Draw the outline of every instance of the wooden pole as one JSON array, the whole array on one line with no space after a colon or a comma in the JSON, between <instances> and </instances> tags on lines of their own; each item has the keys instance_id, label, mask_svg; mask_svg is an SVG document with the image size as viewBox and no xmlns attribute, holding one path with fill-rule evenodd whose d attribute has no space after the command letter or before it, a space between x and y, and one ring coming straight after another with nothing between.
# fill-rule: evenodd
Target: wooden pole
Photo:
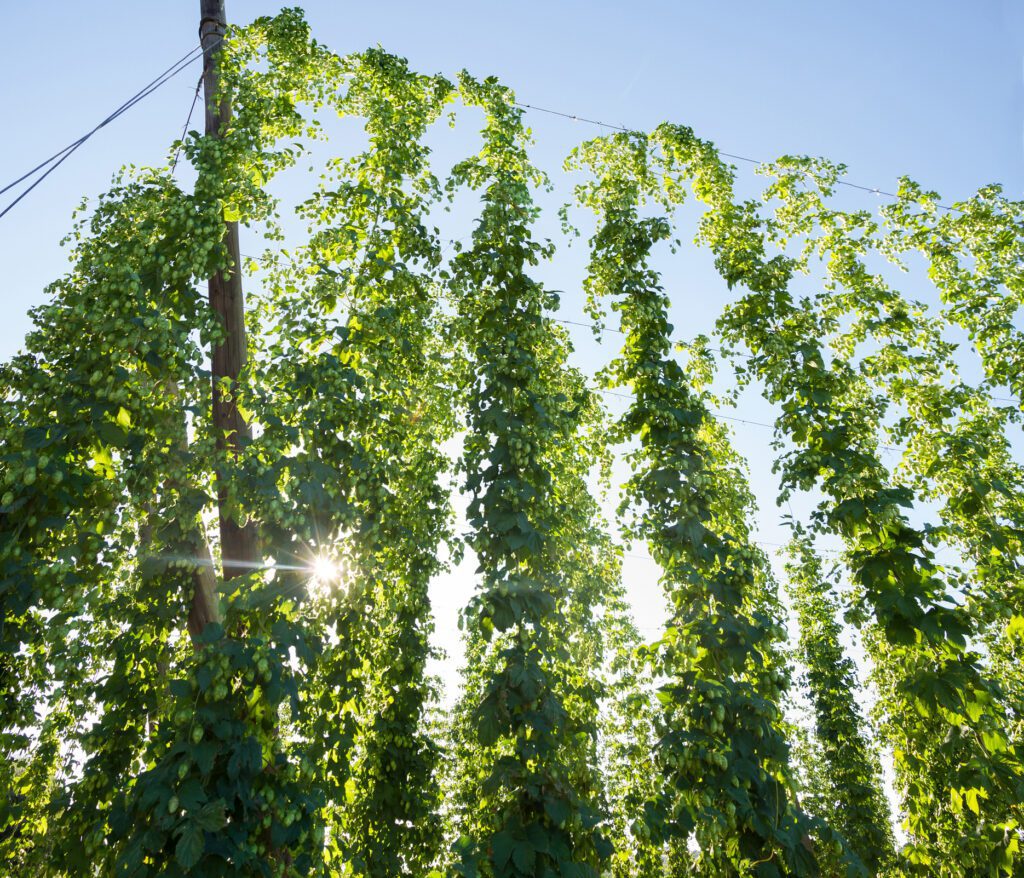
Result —
<instances>
[{"instance_id":1,"label":"wooden pole","mask_svg":"<svg viewBox=\"0 0 1024 878\"><path fill-rule=\"evenodd\" d=\"M233 265L231 272L218 272L209 279L209 303L219 317L226 332L225 340L212 350L213 421L218 449L226 453L228 460L251 436L251 431L230 394L225 394L221 386L226 378L233 387L247 360L244 301L240 268L239 233L237 222L225 222L225 240ZM218 52L226 29L225 0L201 0L200 37L204 59L205 133L209 137L220 138L231 117L230 100L219 98ZM227 510L226 499L231 467L226 464L217 474L221 560L225 580L250 572L260 561L256 530L252 523L241 528ZM210 608L193 606L194 612L198 609L205 618L193 620L190 615L190 629L200 628L215 617L210 616Z\"/></svg>"}]
</instances>

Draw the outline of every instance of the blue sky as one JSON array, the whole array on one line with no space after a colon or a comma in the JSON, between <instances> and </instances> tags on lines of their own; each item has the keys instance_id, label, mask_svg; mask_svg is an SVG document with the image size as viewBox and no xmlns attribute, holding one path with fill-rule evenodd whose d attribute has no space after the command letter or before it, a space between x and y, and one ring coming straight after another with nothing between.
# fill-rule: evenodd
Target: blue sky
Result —
<instances>
[{"instance_id":1,"label":"blue sky","mask_svg":"<svg viewBox=\"0 0 1024 878\"><path fill-rule=\"evenodd\" d=\"M852 180L885 189L906 172L953 198L997 180L1019 195L1024 184L1022 156L1024 4L1010 0L826 3L797 0L770 3L736 0L730 3L495 2L381 2L357 4L322 1L305 5L316 36L340 53L379 43L423 71L494 73L516 89L519 100L613 123L647 128L665 119L683 122L728 151L763 159L789 152L825 155L848 163ZM199 3L54 0L49 5L4 3L0 109L7 123L0 149L0 177L5 183L81 134L196 42ZM41 300L43 286L63 269L58 242L81 195L102 191L119 163L159 163L184 121L198 69L184 73L94 138L0 223L0 260L4 275L0 357L16 349L27 326L25 310ZM570 144L591 132L566 120L532 115L539 163L555 171ZM261 0L228 0L228 16L240 22L278 8Z\"/></svg>"},{"instance_id":2,"label":"blue sky","mask_svg":"<svg viewBox=\"0 0 1024 878\"><path fill-rule=\"evenodd\" d=\"M563 2L474 3L464 2L346 4L314 1L304 6L316 36L340 53L379 43L425 72L495 74L515 88L521 101L616 124L648 128L664 120L683 122L730 152L763 159L786 153L822 154L849 164L851 180L886 189L904 172L941 191L947 199L965 196L982 184L999 180L1018 196L1024 186L1024 68L1024 4L1010 0L834 3L808 2L659 3ZM198 3L57 0L47 5L5 4L0 72L6 85L0 101L7 132L0 145L0 181L9 181L85 131L197 42ZM0 223L0 260L4 275L0 357L15 351L28 325L25 311L42 300L44 286L64 269L58 242L69 226L70 212L83 195L101 192L120 163L157 164L185 121L198 64L98 134ZM554 117L532 114L538 164L555 173L570 146L597 129ZM228 15L237 22L277 10L273 3L229 0Z\"/></svg>"},{"instance_id":3,"label":"blue sky","mask_svg":"<svg viewBox=\"0 0 1024 878\"><path fill-rule=\"evenodd\" d=\"M1024 190L1024 3L1007 0L884 2L661 2L641 4L601 2L384 2L353 4L320 0L304 4L316 37L341 54L379 43L424 72L494 74L516 89L520 101L614 124L648 129L663 120L685 123L729 152L766 160L784 153L818 154L847 163L852 182L889 190L904 172L940 191L948 203L989 182L1002 182L1014 198ZM56 0L47 5L6 3L3 13L0 112L8 122L0 146L0 186L83 133L197 42L198 3ZM80 199L104 190L120 164L160 164L183 125L199 70L196 64L93 138L0 223L1 310L0 357L9 358L29 327L26 311L44 299L43 288L67 267L59 242ZM666 289L679 300L676 312L680 338L708 330L726 295L706 255L689 253L667 266ZM783 541L770 473L770 429L737 423L736 444L751 462L753 483L762 501L759 532L766 541ZM598 128L532 112L536 162L555 177L567 151ZM580 320L583 248L576 246L543 272L546 281L564 292L562 317ZM657 588L648 562L627 558L626 572L643 627L657 623ZM439 630L452 630L455 610L467 597L471 582L462 575L438 592ZM228 15L237 23L277 10L272 3L228 0ZM544 198L543 234L555 234L554 210L569 194L563 180L560 191ZM598 366L604 354L583 331L575 331L584 368ZM756 398L747 398L735 417L768 422L772 412ZM842 196L851 207L873 203L875 196L849 191ZM283 195L299 197L299 177L284 185ZM472 130L451 146L473 148ZM738 173L753 186L754 176L745 164Z\"/></svg>"}]
</instances>

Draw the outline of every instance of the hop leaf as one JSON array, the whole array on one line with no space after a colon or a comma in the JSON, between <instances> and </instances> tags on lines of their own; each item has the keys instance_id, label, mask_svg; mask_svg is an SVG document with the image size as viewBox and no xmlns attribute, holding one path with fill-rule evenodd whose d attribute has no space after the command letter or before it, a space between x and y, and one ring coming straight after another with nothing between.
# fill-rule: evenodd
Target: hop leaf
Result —
<instances>
[{"instance_id":1,"label":"hop leaf","mask_svg":"<svg viewBox=\"0 0 1024 878\"><path fill-rule=\"evenodd\" d=\"M197 865L205 849L205 842L203 830L198 823L187 823L176 846L175 853L176 859L183 869L189 870Z\"/></svg>"}]
</instances>

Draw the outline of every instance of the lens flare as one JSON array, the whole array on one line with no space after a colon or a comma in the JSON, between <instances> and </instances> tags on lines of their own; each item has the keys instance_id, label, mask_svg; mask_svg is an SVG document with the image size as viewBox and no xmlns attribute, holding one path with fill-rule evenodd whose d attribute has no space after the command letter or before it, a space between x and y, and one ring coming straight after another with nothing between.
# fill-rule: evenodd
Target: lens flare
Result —
<instances>
[{"instance_id":1,"label":"lens flare","mask_svg":"<svg viewBox=\"0 0 1024 878\"><path fill-rule=\"evenodd\" d=\"M328 585L337 581L340 575L340 570L338 564L330 558L320 556L315 559L312 565L312 577L317 584L322 585Z\"/></svg>"}]
</instances>

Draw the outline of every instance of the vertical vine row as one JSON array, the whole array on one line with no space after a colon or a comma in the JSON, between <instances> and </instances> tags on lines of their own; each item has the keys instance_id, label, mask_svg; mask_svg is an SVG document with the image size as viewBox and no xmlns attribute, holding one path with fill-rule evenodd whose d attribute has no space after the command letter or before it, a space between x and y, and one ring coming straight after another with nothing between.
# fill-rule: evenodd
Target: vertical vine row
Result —
<instances>
[{"instance_id":1,"label":"vertical vine row","mask_svg":"<svg viewBox=\"0 0 1024 878\"><path fill-rule=\"evenodd\" d=\"M580 379L566 368L567 341L547 315L558 299L526 274L530 267L549 255L548 248L531 240L530 225L536 213L529 189L541 180L526 154L526 136L509 91L491 80L478 82L463 74L459 84L464 103L484 111L483 150L454 169L450 185L482 190L483 211L468 249L454 257L452 290L468 358L467 436L461 465L468 494L469 545L477 556L484 583L465 614L467 626L482 640L497 639L471 717L479 766L468 765L476 813L467 816L457 847L456 873L468 876L595 875L611 850L598 825L602 819L579 781L577 748L591 749L596 736L596 720L591 709L573 710L596 702L593 682L571 667L572 650L563 637L571 588L564 556L588 521L579 521L580 473L578 442L593 402ZM470 661L482 659L487 650L479 640L467 650Z\"/></svg>"},{"instance_id":2,"label":"vertical vine row","mask_svg":"<svg viewBox=\"0 0 1024 878\"><path fill-rule=\"evenodd\" d=\"M664 572L662 581L672 607L664 637L648 651L656 676L665 681L658 690L662 708L657 759L663 780L636 829L684 852L692 832L700 848L698 868L707 874L744 874L756 867L764 874L815 874L815 858L809 833L817 830L793 804L778 702L787 681L785 669L776 664L772 644L781 634L771 578L763 555L751 544L746 520L752 502L722 428L710 417L699 373L687 373L673 358L667 299L649 262L655 244L670 237L670 225L664 217L641 218L638 207L642 198L657 198L669 207L679 191L665 199L649 164L647 136L624 134L583 144L570 159L571 166L591 169L595 182L577 187L577 199L598 214L598 227L593 237L587 291L593 309L602 298L613 299L627 341L608 371L609 386L629 386L636 397L616 428L616 439L637 443L627 454L634 472L626 484L621 511L632 510L629 536L642 540Z\"/></svg>"},{"instance_id":3,"label":"vertical vine row","mask_svg":"<svg viewBox=\"0 0 1024 878\"><path fill-rule=\"evenodd\" d=\"M799 627L798 650L807 675L806 683L815 718L814 732L821 754L820 787L811 792L820 808L813 811L842 835L872 876L886 873L894 864L895 850L889 807L882 791L879 760L865 732L863 719L855 697L858 690L855 668L841 646L840 606L830 594L830 582L808 536L798 533L790 544L786 566L789 590Z\"/></svg>"}]
</instances>

